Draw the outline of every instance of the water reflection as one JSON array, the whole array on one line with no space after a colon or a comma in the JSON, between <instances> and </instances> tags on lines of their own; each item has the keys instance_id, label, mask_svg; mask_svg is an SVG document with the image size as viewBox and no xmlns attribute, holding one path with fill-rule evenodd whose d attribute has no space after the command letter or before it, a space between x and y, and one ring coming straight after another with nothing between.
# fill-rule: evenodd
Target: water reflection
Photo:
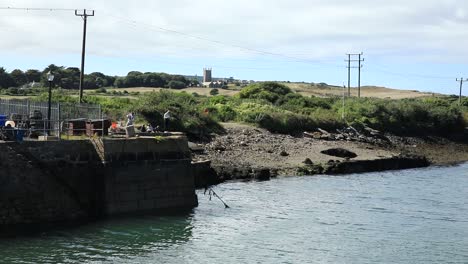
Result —
<instances>
[{"instance_id":1,"label":"water reflection","mask_svg":"<svg viewBox=\"0 0 468 264\"><path fill-rule=\"evenodd\" d=\"M468 263L468 195L468 163L461 166L349 175L334 177L324 176L281 178L266 182L232 182L216 186L216 192L232 207L228 210L216 199L210 200L199 191L199 205L190 215L167 217L136 217L101 222L71 230L50 232L36 238L0 240L0 263L219 263L425 263Z\"/></svg>"},{"instance_id":2,"label":"water reflection","mask_svg":"<svg viewBox=\"0 0 468 264\"><path fill-rule=\"evenodd\" d=\"M192 214L178 216L143 216L123 218L99 222L73 229L51 231L32 238L0 239L0 263L83 263L109 261L116 258L123 259L131 257L140 256L162 250L185 243L192 238Z\"/></svg>"}]
</instances>

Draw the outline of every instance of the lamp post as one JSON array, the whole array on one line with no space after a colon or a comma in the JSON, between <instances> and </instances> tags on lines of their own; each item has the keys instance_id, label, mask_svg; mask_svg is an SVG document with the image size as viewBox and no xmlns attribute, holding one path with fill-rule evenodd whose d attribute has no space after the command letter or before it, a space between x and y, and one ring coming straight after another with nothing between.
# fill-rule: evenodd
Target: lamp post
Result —
<instances>
[{"instance_id":1,"label":"lamp post","mask_svg":"<svg viewBox=\"0 0 468 264\"><path fill-rule=\"evenodd\" d=\"M47 128L50 129L51 110L51 104L52 88L52 84L55 76L53 75L51 71L50 70L47 74L47 79L49 83L48 98L48 111L47 116L48 124ZM48 131L48 135L49 133L51 131Z\"/></svg>"}]
</instances>

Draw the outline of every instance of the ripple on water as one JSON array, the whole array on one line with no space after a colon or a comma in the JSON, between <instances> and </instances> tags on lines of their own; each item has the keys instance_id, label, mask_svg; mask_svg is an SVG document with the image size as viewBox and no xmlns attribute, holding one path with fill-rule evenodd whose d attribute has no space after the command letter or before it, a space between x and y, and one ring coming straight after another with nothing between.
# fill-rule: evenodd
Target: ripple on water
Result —
<instances>
[{"instance_id":1,"label":"ripple on water","mask_svg":"<svg viewBox=\"0 0 468 264\"><path fill-rule=\"evenodd\" d=\"M40 237L0 240L0 263L192 263L196 262L211 263L450 263L468 263L468 177L468 165L451 167L378 173L358 174L335 177L324 176L283 178L267 182L229 183L216 186L215 190L232 208L227 209L216 199L209 200L202 192L198 193L200 205L191 214L171 217L147 216L110 220L70 230L60 230L46 233Z\"/></svg>"}]
</instances>

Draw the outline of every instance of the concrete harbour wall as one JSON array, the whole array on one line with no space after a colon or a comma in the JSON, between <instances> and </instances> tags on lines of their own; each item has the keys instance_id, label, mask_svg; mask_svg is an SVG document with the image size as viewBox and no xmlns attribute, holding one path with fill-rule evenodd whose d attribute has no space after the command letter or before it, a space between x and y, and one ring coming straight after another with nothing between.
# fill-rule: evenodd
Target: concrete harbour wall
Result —
<instances>
[{"instance_id":1,"label":"concrete harbour wall","mask_svg":"<svg viewBox=\"0 0 468 264\"><path fill-rule=\"evenodd\" d=\"M98 217L137 212L157 212L164 209L194 208L198 203L195 192L193 175L191 170L190 155L186 139L183 135L156 140L155 138L94 140L42 142L0 143L0 232L12 226L38 225L79 220L93 219Z\"/></svg>"}]
</instances>

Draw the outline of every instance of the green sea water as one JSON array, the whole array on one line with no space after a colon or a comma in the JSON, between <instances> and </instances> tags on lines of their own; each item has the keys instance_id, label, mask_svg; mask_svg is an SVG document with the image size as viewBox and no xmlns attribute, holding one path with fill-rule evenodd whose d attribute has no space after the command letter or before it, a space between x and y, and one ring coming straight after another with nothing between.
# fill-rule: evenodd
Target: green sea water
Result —
<instances>
[{"instance_id":1,"label":"green sea water","mask_svg":"<svg viewBox=\"0 0 468 264\"><path fill-rule=\"evenodd\" d=\"M0 263L468 263L468 163L460 166L338 176L320 176L280 178L265 182L230 182L213 188L231 208L225 209L221 202L198 191L199 206L189 213L176 216L134 216L103 221L78 227L49 231L30 237L0 239Z\"/></svg>"}]
</instances>

